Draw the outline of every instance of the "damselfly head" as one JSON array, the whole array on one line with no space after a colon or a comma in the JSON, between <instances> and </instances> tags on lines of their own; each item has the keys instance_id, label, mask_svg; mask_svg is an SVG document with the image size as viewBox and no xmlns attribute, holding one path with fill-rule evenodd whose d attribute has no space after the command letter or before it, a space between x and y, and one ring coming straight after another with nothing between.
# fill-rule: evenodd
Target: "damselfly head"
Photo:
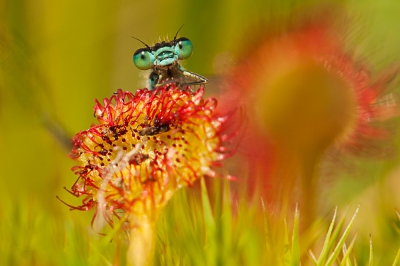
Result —
<instances>
[{"instance_id":1,"label":"damselfly head","mask_svg":"<svg viewBox=\"0 0 400 266\"><path fill-rule=\"evenodd\" d=\"M174 83L182 85L195 85L207 83L207 79L194 73L187 71L179 64L178 60L183 60L188 58L192 55L193 49L193 44L188 38L184 37L177 38L179 31L183 25L182 25L171 41L163 41L150 46L134 36L134 38L144 44L146 48L141 48L136 51L133 56L133 61L136 67L142 70L152 69L148 82L151 90L158 86L165 84L174 82Z\"/></svg>"},{"instance_id":2,"label":"damselfly head","mask_svg":"<svg viewBox=\"0 0 400 266\"><path fill-rule=\"evenodd\" d=\"M146 45L146 48L141 48L136 51L133 56L133 61L136 67L142 70L146 70L151 68L155 65L168 65L179 59L180 60L186 59L190 57L193 51L193 44L189 39L185 37L180 37L182 38L175 39L169 42L165 42L157 43L153 46L149 46L142 42L142 43ZM172 60L162 61L168 58Z\"/></svg>"}]
</instances>

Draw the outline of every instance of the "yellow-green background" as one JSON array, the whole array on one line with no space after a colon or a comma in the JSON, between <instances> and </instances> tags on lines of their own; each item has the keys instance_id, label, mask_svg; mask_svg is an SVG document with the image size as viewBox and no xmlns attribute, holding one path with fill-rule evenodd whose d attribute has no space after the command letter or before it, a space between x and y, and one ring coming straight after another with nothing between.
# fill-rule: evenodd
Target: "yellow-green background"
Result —
<instances>
[{"instance_id":1,"label":"yellow-green background","mask_svg":"<svg viewBox=\"0 0 400 266\"><path fill-rule=\"evenodd\" d=\"M134 91L145 86L144 74L132 64L132 53L143 45L130 36L135 36L150 45L167 37L172 38L181 25L185 24L178 35L190 38L194 45L194 54L184 65L190 70L203 75L214 77L213 61L216 56L227 52L233 56L246 52L250 58L252 50L241 51L252 26L265 22L279 25L295 14L331 5L340 9L343 15L338 23L349 28L342 29L348 50L352 55L366 61L373 71L379 71L391 63L400 61L400 2L392 0L372 1L296 1L292 0L254 1L177 1L126 1L44 1L3 0L0 4L0 197L0 265L77 265L85 260L93 247L85 244L88 237L100 238L84 228L89 227L92 213L71 212L55 198L56 194L71 204L79 204L79 200L75 199L61 188L71 186L76 177L70 170L74 162L67 157L68 150L61 145L62 134L66 131L69 137L95 122L93 115L94 98L103 99L119 88ZM345 204L372 187L381 185L383 179L397 166L397 155L388 161L360 160L354 163L362 169L356 173L354 178L339 182L338 189L332 193L331 204ZM389 208L400 207L393 197L393 205ZM49 123L53 129L53 134L49 133ZM82 244L73 246L74 241Z\"/></svg>"}]
</instances>

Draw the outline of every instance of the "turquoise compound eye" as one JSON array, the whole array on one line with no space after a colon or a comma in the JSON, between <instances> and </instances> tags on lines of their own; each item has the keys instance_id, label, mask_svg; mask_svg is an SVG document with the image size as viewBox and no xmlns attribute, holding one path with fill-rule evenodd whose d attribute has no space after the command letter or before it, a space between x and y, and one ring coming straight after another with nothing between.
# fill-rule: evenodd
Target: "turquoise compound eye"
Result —
<instances>
[{"instance_id":1,"label":"turquoise compound eye","mask_svg":"<svg viewBox=\"0 0 400 266\"><path fill-rule=\"evenodd\" d=\"M186 59L190 57L192 53L193 49L193 47L192 42L188 39L184 37L181 37L175 41L176 45L175 46L175 51L180 59Z\"/></svg>"},{"instance_id":2,"label":"turquoise compound eye","mask_svg":"<svg viewBox=\"0 0 400 266\"><path fill-rule=\"evenodd\" d=\"M146 48L141 48L143 49L139 49L134 53L133 57L133 61L136 67L142 70L146 70L149 69L153 66L154 58L153 54Z\"/></svg>"}]
</instances>

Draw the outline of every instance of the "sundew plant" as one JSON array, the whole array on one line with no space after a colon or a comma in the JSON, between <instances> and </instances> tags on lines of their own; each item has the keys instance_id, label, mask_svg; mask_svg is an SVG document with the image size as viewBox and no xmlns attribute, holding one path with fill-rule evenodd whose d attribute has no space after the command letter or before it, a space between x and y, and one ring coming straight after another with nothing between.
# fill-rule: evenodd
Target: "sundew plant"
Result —
<instances>
[{"instance_id":1,"label":"sundew plant","mask_svg":"<svg viewBox=\"0 0 400 266\"><path fill-rule=\"evenodd\" d=\"M0 215L0 265L340 265L398 265L400 259L399 134L399 38L398 29L400 5L388 0L378 2L367 0L361 5L355 1L253 1L244 3L207 1L196 2L174 1L155 3L140 2L122 3L30 1L6 1L0 5L2 28L0 35L1 54L0 99L2 177Z\"/></svg>"}]
</instances>

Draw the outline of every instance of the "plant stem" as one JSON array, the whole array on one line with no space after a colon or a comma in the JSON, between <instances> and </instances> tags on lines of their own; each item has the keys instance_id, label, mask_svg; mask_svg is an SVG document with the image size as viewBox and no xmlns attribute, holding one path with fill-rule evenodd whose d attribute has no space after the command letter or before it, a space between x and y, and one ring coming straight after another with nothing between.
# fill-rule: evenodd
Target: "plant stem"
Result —
<instances>
[{"instance_id":1,"label":"plant stem","mask_svg":"<svg viewBox=\"0 0 400 266\"><path fill-rule=\"evenodd\" d=\"M128 265L133 266L144 266L153 265L154 252L156 239L155 228L156 219L152 216L144 215L134 216L130 222L131 226L130 235L130 242L127 254Z\"/></svg>"}]
</instances>

